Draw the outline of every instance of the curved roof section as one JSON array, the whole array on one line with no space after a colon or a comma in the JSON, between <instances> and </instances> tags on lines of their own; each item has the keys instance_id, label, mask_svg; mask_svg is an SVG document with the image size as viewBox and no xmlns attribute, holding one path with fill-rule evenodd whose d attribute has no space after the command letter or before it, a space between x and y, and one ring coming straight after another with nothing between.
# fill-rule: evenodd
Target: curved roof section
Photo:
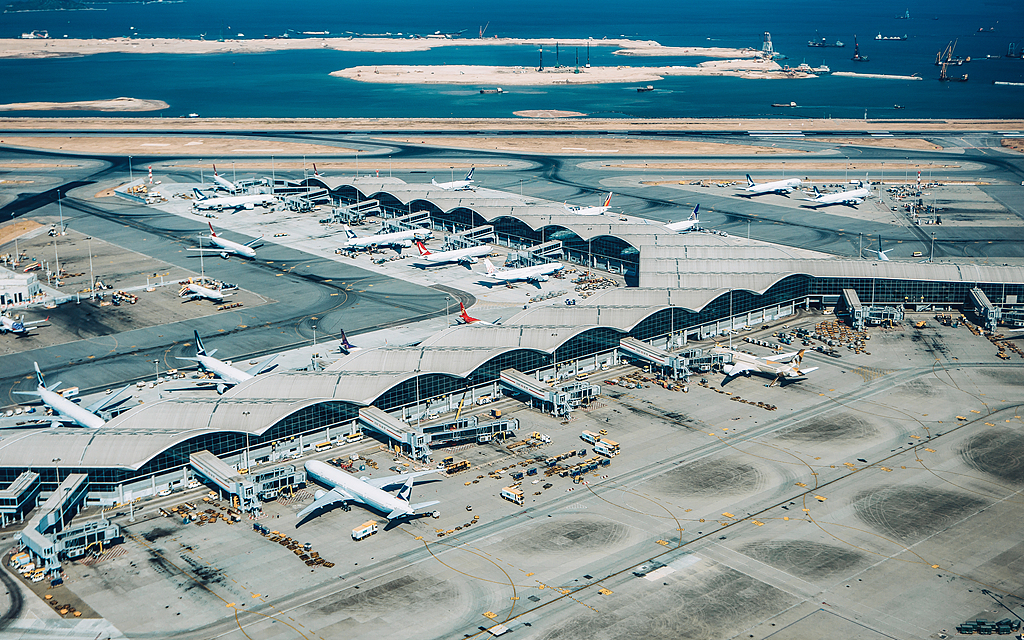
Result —
<instances>
[{"instance_id":1,"label":"curved roof section","mask_svg":"<svg viewBox=\"0 0 1024 640\"><path fill-rule=\"evenodd\" d=\"M500 325L489 325L473 324L453 326L434 335L421 343L421 347L435 348L462 345L470 345L476 348L488 348L492 349L513 348L530 349L552 353L562 344L568 340L595 327L598 323L579 322L560 325L540 326L512 326L508 323Z\"/></svg>"},{"instance_id":2,"label":"curved roof section","mask_svg":"<svg viewBox=\"0 0 1024 640\"><path fill-rule=\"evenodd\" d=\"M175 398L162 400L138 407L115 418L99 429L90 429L62 427L5 432L0 440L0 457L5 467L41 467L52 466L53 451L61 451L61 467L139 469L155 456L184 441L207 433L232 432L259 435L298 410L322 401L318 399L280 399L238 400L227 398Z\"/></svg>"}]
</instances>

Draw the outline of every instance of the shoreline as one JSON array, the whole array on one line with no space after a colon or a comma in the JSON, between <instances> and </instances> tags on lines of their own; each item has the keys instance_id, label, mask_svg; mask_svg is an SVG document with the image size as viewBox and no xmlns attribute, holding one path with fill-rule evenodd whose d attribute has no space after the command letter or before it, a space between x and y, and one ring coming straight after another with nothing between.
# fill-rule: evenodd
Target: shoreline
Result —
<instances>
[{"instance_id":1,"label":"shoreline","mask_svg":"<svg viewBox=\"0 0 1024 640\"><path fill-rule=\"evenodd\" d=\"M57 131L82 129L98 131L149 132L163 130L186 133L195 131L246 132L256 130L397 131L412 129L419 131L454 132L484 130L501 130L618 131L654 130L735 132L758 131L783 131L872 132L884 127L891 132L912 131L928 131L943 132L951 129L992 132L1008 130L1024 130L1024 119L868 119L726 118L621 118L526 119L518 118L222 118L96 117L24 117L0 116L0 132Z\"/></svg>"}]
</instances>

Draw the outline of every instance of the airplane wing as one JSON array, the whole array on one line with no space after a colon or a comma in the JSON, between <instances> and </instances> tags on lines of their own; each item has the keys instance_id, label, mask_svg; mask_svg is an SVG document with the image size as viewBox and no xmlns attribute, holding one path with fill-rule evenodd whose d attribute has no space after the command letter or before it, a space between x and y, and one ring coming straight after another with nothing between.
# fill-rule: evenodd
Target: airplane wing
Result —
<instances>
[{"instance_id":1,"label":"airplane wing","mask_svg":"<svg viewBox=\"0 0 1024 640\"><path fill-rule=\"evenodd\" d=\"M324 494L303 510L299 512L298 517L300 520L307 515L319 509L338 502L355 500L355 497L340 489L334 488Z\"/></svg>"},{"instance_id":2,"label":"airplane wing","mask_svg":"<svg viewBox=\"0 0 1024 640\"><path fill-rule=\"evenodd\" d=\"M774 357L769 357L764 360L770 362L774 362L785 363L791 361L799 355L799 352L793 352L789 353L781 354Z\"/></svg>"},{"instance_id":3,"label":"airplane wing","mask_svg":"<svg viewBox=\"0 0 1024 640\"><path fill-rule=\"evenodd\" d=\"M431 501L419 503L411 504L409 507L415 511L426 507L435 505L440 503L439 499L434 501Z\"/></svg>"},{"instance_id":4,"label":"airplane wing","mask_svg":"<svg viewBox=\"0 0 1024 640\"><path fill-rule=\"evenodd\" d=\"M385 489L392 486L402 485L411 477L413 478L437 472L439 470L428 470L378 478L359 478L364 482L379 489Z\"/></svg>"},{"instance_id":5,"label":"airplane wing","mask_svg":"<svg viewBox=\"0 0 1024 640\"><path fill-rule=\"evenodd\" d=\"M269 359L262 363L258 364L251 368L245 372L251 375L257 375L262 372L269 367L272 362L277 358L279 354L273 356Z\"/></svg>"},{"instance_id":6,"label":"airplane wing","mask_svg":"<svg viewBox=\"0 0 1024 640\"><path fill-rule=\"evenodd\" d=\"M102 409L107 405L113 402L117 397L132 385L127 385L109 397L103 397L84 408L91 413L94 413Z\"/></svg>"},{"instance_id":7,"label":"airplane wing","mask_svg":"<svg viewBox=\"0 0 1024 640\"><path fill-rule=\"evenodd\" d=\"M723 370L729 378L730 377L749 371L760 371L757 367L751 364L744 362L739 362L733 365L729 365Z\"/></svg>"}]
</instances>

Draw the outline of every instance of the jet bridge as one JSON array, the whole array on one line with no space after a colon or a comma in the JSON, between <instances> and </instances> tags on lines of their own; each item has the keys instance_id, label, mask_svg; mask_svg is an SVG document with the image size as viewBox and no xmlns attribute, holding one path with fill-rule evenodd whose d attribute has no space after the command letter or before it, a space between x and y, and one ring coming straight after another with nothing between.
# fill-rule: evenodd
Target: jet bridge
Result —
<instances>
[{"instance_id":1,"label":"jet bridge","mask_svg":"<svg viewBox=\"0 0 1024 640\"><path fill-rule=\"evenodd\" d=\"M467 248L493 241L495 237L494 227L490 225L484 225L445 236L445 243L454 249Z\"/></svg>"},{"instance_id":2,"label":"jet bridge","mask_svg":"<svg viewBox=\"0 0 1024 640\"><path fill-rule=\"evenodd\" d=\"M863 330L865 319L865 311L862 305L856 290L849 288L843 288L841 295L843 306L843 312L849 319L851 326L856 330Z\"/></svg>"},{"instance_id":3,"label":"jet bridge","mask_svg":"<svg viewBox=\"0 0 1024 640\"><path fill-rule=\"evenodd\" d=\"M674 353L658 348L631 337L627 337L620 340L619 350L631 356L667 370L671 370L673 378L677 379L681 376L686 379L695 372L705 373L710 371L717 365L721 365L724 359L723 355L709 352L705 354L704 350L696 348Z\"/></svg>"},{"instance_id":4,"label":"jet bridge","mask_svg":"<svg viewBox=\"0 0 1024 640\"><path fill-rule=\"evenodd\" d=\"M0 527L6 527L9 522L22 517L35 506L41 488L40 477L38 473L27 471L22 473L7 487L0 491Z\"/></svg>"},{"instance_id":5,"label":"jet bridge","mask_svg":"<svg viewBox=\"0 0 1024 640\"><path fill-rule=\"evenodd\" d=\"M976 287L969 290L969 301L976 314L983 320L985 330L990 332L995 331L998 324L1001 318L1001 309L993 305L982 289Z\"/></svg>"},{"instance_id":6,"label":"jet bridge","mask_svg":"<svg viewBox=\"0 0 1024 640\"><path fill-rule=\"evenodd\" d=\"M535 405L539 404L542 409L549 410L551 414L557 417L566 417L570 415L572 410L590 401L601 393L601 387L579 380L555 386L550 386L526 374L514 369L507 369L500 372L500 382L515 393L526 395L531 398L531 404Z\"/></svg>"},{"instance_id":7,"label":"jet bridge","mask_svg":"<svg viewBox=\"0 0 1024 640\"><path fill-rule=\"evenodd\" d=\"M424 458L430 454L430 450L427 436L380 409L376 407L371 406L359 409L359 419L364 428L380 434L408 449L413 458Z\"/></svg>"},{"instance_id":8,"label":"jet bridge","mask_svg":"<svg viewBox=\"0 0 1024 640\"><path fill-rule=\"evenodd\" d=\"M430 219L430 215L428 211L420 211L418 212L410 213L397 217L383 220L382 232L407 231L421 231L429 227Z\"/></svg>"},{"instance_id":9,"label":"jet bridge","mask_svg":"<svg viewBox=\"0 0 1024 640\"><path fill-rule=\"evenodd\" d=\"M254 511L260 509L260 504L254 484L248 479L244 477L235 469L207 450L190 454L190 463L193 469L222 490L237 499L238 508L248 511Z\"/></svg>"},{"instance_id":10,"label":"jet bridge","mask_svg":"<svg viewBox=\"0 0 1024 640\"><path fill-rule=\"evenodd\" d=\"M69 474L40 507L20 535L20 541L31 554L39 566L52 575L61 570L61 558L73 558L85 555L94 544L109 544L117 542L121 539L120 527L103 518L64 528L84 502L88 493L88 474Z\"/></svg>"},{"instance_id":11,"label":"jet bridge","mask_svg":"<svg viewBox=\"0 0 1024 640\"><path fill-rule=\"evenodd\" d=\"M444 446L467 440L475 440L479 442L485 442L503 434L514 434L519 428L519 421L515 418L506 418L480 423L478 416L472 415L444 421L440 423L422 427L422 433L427 439L428 444L433 447Z\"/></svg>"}]
</instances>

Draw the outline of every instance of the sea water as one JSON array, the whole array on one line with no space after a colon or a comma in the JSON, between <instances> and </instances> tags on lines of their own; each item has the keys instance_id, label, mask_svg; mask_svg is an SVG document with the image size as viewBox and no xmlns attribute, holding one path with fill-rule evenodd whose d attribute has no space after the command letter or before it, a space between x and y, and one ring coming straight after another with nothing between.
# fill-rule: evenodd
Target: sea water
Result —
<instances>
[{"instance_id":1,"label":"sea water","mask_svg":"<svg viewBox=\"0 0 1024 640\"><path fill-rule=\"evenodd\" d=\"M1024 118L1024 87L993 85L993 81L1024 82L1024 60L1005 57L1010 42L1024 48L1024 13L1015 2L962 3L949 0L905 6L873 1L852 6L838 1L777 3L751 2L687 3L656 0L639 5L617 2L446 2L403 0L357 3L255 0L93 4L88 11L8 13L0 17L0 35L11 38L35 29L48 29L52 38L161 37L216 40L220 38L314 37L301 32L328 31L333 36L449 33L475 38L486 24L486 36L545 38L544 66L586 64L587 48L560 46L556 57L556 38L636 38L672 46L761 47L764 31L770 31L775 50L787 56L780 64L826 64L833 70L923 77L920 81L822 76L816 79L754 80L730 77L668 77L661 81L598 85L531 87L505 86L505 93L480 95L478 85L393 85L360 82L329 76L332 71L358 65L387 64L414 65L463 64L536 67L540 60L537 46L440 47L424 52L370 53L310 50L249 54L105 54L73 58L0 60L5 102L98 100L124 96L167 101L168 110L127 115L238 117L504 117L523 109L560 109L604 117L645 118L683 117L944 118ZM691 66L707 59L698 57L629 57L612 55L613 47L594 45L588 51L591 65ZM970 74L969 83L940 83L934 55L957 38L956 54L973 60L950 70L951 75ZM846 48L810 48L807 41L822 38L846 42ZM868 62L852 62L855 33ZM905 41L875 41L875 34L909 36ZM74 115L53 111L16 113L10 115ZM640 84L654 84L655 92L637 93ZM799 107L782 109L770 105L793 101ZM911 19L896 19L909 8Z\"/></svg>"}]
</instances>

